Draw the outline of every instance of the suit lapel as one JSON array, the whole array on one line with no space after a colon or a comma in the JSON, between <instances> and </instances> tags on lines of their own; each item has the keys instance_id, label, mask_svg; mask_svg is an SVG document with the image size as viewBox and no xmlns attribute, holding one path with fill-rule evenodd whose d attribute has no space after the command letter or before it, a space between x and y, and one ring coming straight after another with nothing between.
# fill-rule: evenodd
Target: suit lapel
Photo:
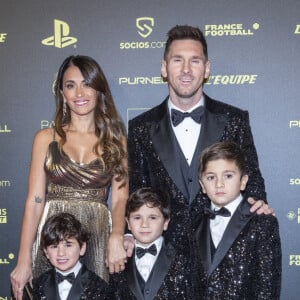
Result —
<instances>
[{"instance_id":1,"label":"suit lapel","mask_svg":"<svg viewBox=\"0 0 300 300\"><path fill-rule=\"evenodd\" d=\"M163 243L161 250L154 265L148 280L147 282L150 292L149 296L151 300L152 299L157 295L158 291L162 284L166 275L168 272L174 256L175 254L175 250L171 244L165 245L165 243Z\"/></svg>"},{"instance_id":2,"label":"suit lapel","mask_svg":"<svg viewBox=\"0 0 300 300\"><path fill-rule=\"evenodd\" d=\"M134 253L133 256L129 258L129 260L127 264L127 267L125 272L127 280L128 285L132 292L138 300L139 299L143 299L144 297L141 289L139 283L138 276L137 272L138 272L135 262Z\"/></svg>"},{"instance_id":3,"label":"suit lapel","mask_svg":"<svg viewBox=\"0 0 300 300\"><path fill-rule=\"evenodd\" d=\"M227 116L224 114L218 114L214 113L207 107L211 107L209 98L205 96L205 109L204 114L202 118L201 125L201 129L200 133L191 164L191 168L193 168L191 178L198 178L199 157L202 151L207 147L211 145L216 142L220 141L227 121ZM199 193L200 187L198 180L194 180L189 184L190 192L189 190L190 201L193 201L198 193Z\"/></svg>"},{"instance_id":4,"label":"suit lapel","mask_svg":"<svg viewBox=\"0 0 300 300\"><path fill-rule=\"evenodd\" d=\"M201 216L199 225L196 232L196 236L198 241L198 245L197 251L200 252L195 255L199 255L203 264L203 266L206 272L209 270L211 263L211 250L210 233L209 220L206 216Z\"/></svg>"},{"instance_id":5,"label":"suit lapel","mask_svg":"<svg viewBox=\"0 0 300 300\"><path fill-rule=\"evenodd\" d=\"M68 296L67 299L68 300L79 300L84 289L88 282L89 273L86 267L83 265L76 277L76 278L72 286Z\"/></svg>"},{"instance_id":6,"label":"suit lapel","mask_svg":"<svg viewBox=\"0 0 300 300\"><path fill-rule=\"evenodd\" d=\"M58 289L57 285L55 281L55 269L54 269L49 272L49 275L44 285L45 287L44 293L46 297L46 299L60 299L58 291Z\"/></svg>"},{"instance_id":7,"label":"suit lapel","mask_svg":"<svg viewBox=\"0 0 300 300\"><path fill-rule=\"evenodd\" d=\"M187 189L185 182L185 177L188 175L182 173L182 169L179 157L182 155L180 147L177 141L170 122L169 112L168 111L167 99L159 106L159 111L155 119L151 125L150 131L150 135L153 142L153 145L166 170L178 188L186 198L194 199L199 191L200 187L197 180L193 180L193 186L189 192ZM205 112L201 124L201 130L195 153L192 160L192 165L198 166L199 162L199 155L203 149L216 142L221 140L227 120L226 114L218 114L213 111L213 105L209 97L204 94L205 108Z\"/></svg>"},{"instance_id":8,"label":"suit lapel","mask_svg":"<svg viewBox=\"0 0 300 300\"><path fill-rule=\"evenodd\" d=\"M238 236L242 230L253 216L250 212L250 206L245 197L236 210L231 219L218 246L215 253L211 266L210 266L208 274L211 274L215 269L219 265Z\"/></svg>"},{"instance_id":9,"label":"suit lapel","mask_svg":"<svg viewBox=\"0 0 300 300\"><path fill-rule=\"evenodd\" d=\"M149 276L148 280L145 284L148 288L150 292L149 296L148 294L149 299L153 299L157 294L158 291L162 284L167 273L168 272L174 256L175 255L175 251L174 247L170 244L166 245L163 243L160 253L158 255L157 259ZM137 299L144 299L143 291L141 290L137 276L138 276L138 272L135 261L133 256L128 262L128 267L126 270L127 283L133 293Z\"/></svg>"},{"instance_id":10,"label":"suit lapel","mask_svg":"<svg viewBox=\"0 0 300 300\"><path fill-rule=\"evenodd\" d=\"M204 94L205 112L201 123L201 127L200 138L199 143L200 153L207 147L215 143L220 141L227 121L227 117L226 114L217 114L213 112L213 109L212 104L210 98L205 95Z\"/></svg>"},{"instance_id":11,"label":"suit lapel","mask_svg":"<svg viewBox=\"0 0 300 300\"><path fill-rule=\"evenodd\" d=\"M165 100L160 107L161 111L160 116L162 117L151 125L150 132L151 138L153 142L153 145L158 155L161 160L163 165L174 182L179 189L185 196L187 199L188 192L186 191L184 178L182 172L178 172L181 170L180 162L180 158L179 160L181 150L177 141L171 125L168 111L167 100Z\"/></svg>"}]
</instances>

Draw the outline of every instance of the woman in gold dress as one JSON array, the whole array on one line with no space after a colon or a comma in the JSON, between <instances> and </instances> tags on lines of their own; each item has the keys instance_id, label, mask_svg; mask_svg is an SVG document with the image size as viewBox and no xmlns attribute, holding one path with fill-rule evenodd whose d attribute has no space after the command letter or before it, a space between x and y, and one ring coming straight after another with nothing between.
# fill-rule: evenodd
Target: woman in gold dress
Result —
<instances>
[{"instance_id":1,"label":"woman in gold dress","mask_svg":"<svg viewBox=\"0 0 300 300\"><path fill-rule=\"evenodd\" d=\"M118 272L124 269L126 258L123 242L125 206L128 197L126 135L125 127L115 107L109 86L104 74L97 62L92 58L85 56L70 56L64 61L59 69L54 89L57 105L54 127L40 130L35 136L33 144L29 178L29 183L22 226L18 262L11 274L11 281L14 294L18 300L22 298L22 291L26 283L49 267L39 247L39 238L42 227L47 218L59 212L64 211L74 214L89 230L92 235L90 239L86 255L83 259L86 266L107 281L109 272ZM111 210L109 210L107 203L109 192L111 193Z\"/></svg>"}]
</instances>

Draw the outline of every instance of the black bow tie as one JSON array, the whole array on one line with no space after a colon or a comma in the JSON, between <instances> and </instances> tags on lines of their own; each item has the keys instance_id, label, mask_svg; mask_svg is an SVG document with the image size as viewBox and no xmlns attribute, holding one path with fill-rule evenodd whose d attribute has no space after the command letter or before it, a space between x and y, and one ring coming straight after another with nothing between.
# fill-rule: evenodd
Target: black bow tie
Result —
<instances>
[{"instance_id":1,"label":"black bow tie","mask_svg":"<svg viewBox=\"0 0 300 300\"><path fill-rule=\"evenodd\" d=\"M171 109L171 118L172 122L175 127L183 121L185 117L190 117L196 122L200 124L201 122L201 118L204 112L204 108L203 106L199 106L191 112L182 112L175 109Z\"/></svg>"},{"instance_id":2,"label":"black bow tie","mask_svg":"<svg viewBox=\"0 0 300 300\"><path fill-rule=\"evenodd\" d=\"M154 244L148 248L144 248L138 247L136 249L136 254L138 258L141 258L142 257L147 253L151 254L155 256L157 253L157 249L155 244Z\"/></svg>"},{"instance_id":3,"label":"black bow tie","mask_svg":"<svg viewBox=\"0 0 300 300\"><path fill-rule=\"evenodd\" d=\"M217 210L215 209L213 210L209 208L205 207L204 212L210 219L215 219L215 218L217 215L225 217L230 217L231 215L230 211L227 208L223 207L221 209Z\"/></svg>"},{"instance_id":4,"label":"black bow tie","mask_svg":"<svg viewBox=\"0 0 300 300\"><path fill-rule=\"evenodd\" d=\"M58 272L56 272L55 279L56 279L56 283L58 284L65 280L69 281L69 283L73 284L73 283L75 279L75 274L73 272L66 275L64 275Z\"/></svg>"}]
</instances>

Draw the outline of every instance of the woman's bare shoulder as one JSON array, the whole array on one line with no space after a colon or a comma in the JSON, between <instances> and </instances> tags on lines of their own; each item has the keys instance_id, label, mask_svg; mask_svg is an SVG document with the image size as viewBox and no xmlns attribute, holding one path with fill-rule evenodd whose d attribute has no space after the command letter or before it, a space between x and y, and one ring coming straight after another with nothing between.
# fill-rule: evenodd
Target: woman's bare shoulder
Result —
<instances>
[{"instance_id":1,"label":"woman's bare shoulder","mask_svg":"<svg viewBox=\"0 0 300 300\"><path fill-rule=\"evenodd\" d=\"M52 128L47 128L43 129L40 129L40 130L36 132L34 139L34 143L39 143L37 144L43 143L41 144L49 145L54 139L54 129Z\"/></svg>"}]
</instances>

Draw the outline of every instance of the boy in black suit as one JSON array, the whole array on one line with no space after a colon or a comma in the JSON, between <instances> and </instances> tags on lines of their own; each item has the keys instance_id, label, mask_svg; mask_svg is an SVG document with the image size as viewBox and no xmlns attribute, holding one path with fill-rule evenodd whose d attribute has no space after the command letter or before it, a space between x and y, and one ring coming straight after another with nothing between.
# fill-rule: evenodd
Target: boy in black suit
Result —
<instances>
[{"instance_id":1,"label":"boy in black suit","mask_svg":"<svg viewBox=\"0 0 300 300\"><path fill-rule=\"evenodd\" d=\"M86 268L80 261L80 257L84 255L86 250L86 244L88 240L89 234L83 227L79 221L71 214L67 213L60 213L49 218L44 225L41 236L41 244L44 250L46 256L53 267L54 268L44 273L36 279L33 280L33 287L32 296L34 300L43 299L56 300L98 299L111 299L108 290L108 284L98 276Z\"/></svg>"},{"instance_id":2,"label":"boy in black suit","mask_svg":"<svg viewBox=\"0 0 300 300\"><path fill-rule=\"evenodd\" d=\"M189 261L189 253L177 250L170 244L165 243L162 233L167 229L170 218L170 203L166 194L161 191L146 187L136 190L129 198L126 209L126 218L129 230L131 231L135 239L135 253L128 261L124 272L112 275L110 283L114 290L115 299L125 300L130 299L150 299L189 299L190 287L190 282L186 272Z\"/></svg>"},{"instance_id":3,"label":"boy in black suit","mask_svg":"<svg viewBox=\"0 0 300 300\"><path fill-rule=\"evenodd\" d=\"M272 215L257 215L249 212L249 204L247 200L247 195L242 196L241 191L245 190L248 179L246 163L242 150L235 143L226 141L214 144L203 151L200 159L199 176L202 189L207 195L211 202L209 207L205 207L203 215L198 216L196 234L195 261L193 266L197 266L197 271L195 276L199 285L197 290L198 298L230 300L239 299L279 299L281 283L281 246L277 219Z\"/></svg>"}]
</instances>

